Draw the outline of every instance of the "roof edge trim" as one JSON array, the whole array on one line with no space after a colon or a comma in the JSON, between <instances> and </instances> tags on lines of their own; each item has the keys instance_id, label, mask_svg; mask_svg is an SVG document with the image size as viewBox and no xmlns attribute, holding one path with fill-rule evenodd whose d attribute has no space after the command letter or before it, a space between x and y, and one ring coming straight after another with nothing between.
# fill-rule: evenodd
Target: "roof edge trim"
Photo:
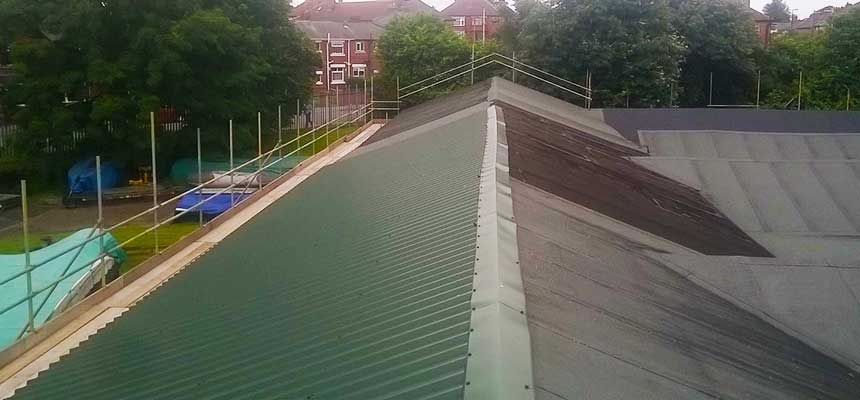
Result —
<instances>
[{"instance_id":1,"label":"roof edge trim","mask_svg":"<svg viewBox=\"0 0 860 400\"><path fill-rule=\"evenodd\" d=\"M525 298L519 261L516 223L513 212L511 181L509 175L508 152L504 120L501 108L489 104L484 158L481 172L478 210L475 273L473 283L471 327L464 399L534 399L532 359L530 337L526 315Z\"/></svg>"}]
</instances>

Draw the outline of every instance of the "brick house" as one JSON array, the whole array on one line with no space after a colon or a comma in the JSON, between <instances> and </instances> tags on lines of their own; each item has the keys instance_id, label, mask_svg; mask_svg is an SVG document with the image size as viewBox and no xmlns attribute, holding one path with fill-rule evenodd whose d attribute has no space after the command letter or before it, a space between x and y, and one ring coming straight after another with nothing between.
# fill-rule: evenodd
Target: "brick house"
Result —
<instances>
[{"instance_id":1,"label":"brick house","mask_svg":"<svg viewBox=\"0 0 860 400\"><path fill-rule=\"evenodd\" d=\"M360 79L371 73L378 73L381 67L374 53L376 40L384 30L384 26L394 17L400 15L412 15L421 13L436 16L440 15L437 11L420 0L387 0L348 2L337 0L308 0L293 8L292 15L295 24L315 43L323 65L316 73L315 92L320 93L346 87L350 78Z\"/></svg>"},{"instance_id":2,"label":"brick house","mask_svg":"<svg viewBox=\"0 0 860 400\"><path fill-rule=\"evenodd\" d=\"M774 22L766 15L754 9L750 8L750 11L756 27L756 32L761 42L767 45L770 43L771 35L773 28Z\"/></svg>"},{"instance_id":3,"label":"brick house","mask_svg":"<svg viewBox=\"0 0 860 400\"><path fill-rule=\"evenodd\" d=\"M322 61L322 66L315 72L317 79L315 83L315 92L322 92L344 88L350 78L357 78L362 79L370 73L379 70L378 63L374 55L375 40L382 33L383 28L371 22L355 22L313 21L297 20L296 25L317 45L317 51Z\"/></svg>"},{"instance_id":4,"label":"brick house","mask_svg":"<svg viewBox=\"0 0 860 400\"><path fill-rule=\"evenodd\" d=\"M507 10L507 4L503 1L481 0L454 0L456 1L441 12L451 24L454 31L472 40L483 40L492 38L498 30L503 22L503 8Z\"/></svg>"}]
</instances>

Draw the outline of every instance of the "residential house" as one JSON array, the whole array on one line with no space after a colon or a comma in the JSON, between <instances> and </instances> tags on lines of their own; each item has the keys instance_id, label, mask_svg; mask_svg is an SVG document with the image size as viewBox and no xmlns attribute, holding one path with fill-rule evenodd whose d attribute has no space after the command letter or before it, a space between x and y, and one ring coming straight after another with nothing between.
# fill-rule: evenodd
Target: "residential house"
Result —
<instances>
[{"instance_id":1,"label":"residential house","mask_svg":"<svg viewBox=\"0 0 860 400\"><path fill-rule=\"evenodd\" d=\"M363 78L370 72L378 72L379 64L374 56L375 40L383 31L382 27L370 22L353 22L315 21L297 20L296 24L316 45L323 65L315 72L317 79L315 83L315 91L319 92L335 90L345 87L349 78Z\"/></svg>"},{"instance_id":2,"label":"residential house","mask_svg":"<svg viewBox=\"0 0 860 400\"><path fill-rule=\"evenodd\" d=\"M766 45L770 43L771 35L774 23L772 19L766 15L754 9L750 8L749 9L755 24L756 30L757 35L761 42Z\"/></svg>"},{"instance_id":3,"label":"residential house","mask_svg":"<svg viewBox=\"0 0 860 400\"><path fill-rule=\"evenodd\" d=\"M385 25L396 16L422 14L438 16L439 12L420 0L389 0L346 2L339 0L308 0L294 8L292 14L295 24L315 43L323 66L315 72L317 77L315 88L316 93L335 90L346 86L349 78L363 78L369 73L379 73L380 65L374 56L375 41L382 33Z\"/></svg>"},{"instance_id":4,"label":"residential house","mask_svg":"<svg viewBox=\"0 0 860 400\"><path fill-rule=\"evenodd\" d=\"M472 40L485 40L493 37L503 22L503 9L507 8L505 1L482 0L454 0L456 1L441 12L451 24L454 31Z\"/></svg>"},{"instance_id":5,"label":"residential house","mask_svg":"<svg viewBox=\"0 0 860 400\"><path fill-rule=\"evenodd\" d=\"M774 26L773 33L779 33L789 32L812 33L822 31L828 27L833 17L860 7L860 3L852 4L849 3L842 7L830 6L817 10L806 19L798 20L795 17L791 22L778 24Z\"/></svg>"}]
</instances>

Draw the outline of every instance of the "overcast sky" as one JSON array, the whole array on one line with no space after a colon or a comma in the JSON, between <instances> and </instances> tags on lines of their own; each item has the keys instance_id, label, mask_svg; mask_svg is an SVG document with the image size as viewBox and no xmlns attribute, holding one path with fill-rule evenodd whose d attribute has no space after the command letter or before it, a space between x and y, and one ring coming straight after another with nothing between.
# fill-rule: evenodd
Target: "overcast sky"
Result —
<instances>
[{"instance_id":1,"label":"overcast sky","mask_svg":"<svg viewBox=\"0 0 860 400\"><path fill-rule=\"evenodd\" d=\"M791 9L797 9L794 11L801 19L807 17L814 11L830 5L844 6L849 0L785 0ZM423 0L440 11L453 2L453 0ZM770 0L751 0L751 7L761 11ZM293 0L291 4L295 5L299 4L305 0ZM856 0L851 0L855 2Z\"/></svg>"}]
</instances>

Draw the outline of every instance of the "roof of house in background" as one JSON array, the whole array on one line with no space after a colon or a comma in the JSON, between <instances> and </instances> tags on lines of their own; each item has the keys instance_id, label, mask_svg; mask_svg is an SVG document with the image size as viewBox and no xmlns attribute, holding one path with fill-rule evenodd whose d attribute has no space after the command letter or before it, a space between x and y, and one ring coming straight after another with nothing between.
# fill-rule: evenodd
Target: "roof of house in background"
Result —
<instances>
[{"instance_id":1,"label":"roof of house in background","mask_svg":"<svg viewBox=\"0 0 860 400\"><path fill-rule=\"evenodd\" d=\"M293 8L292 16L300 20L307 20L353 22L359 21L372 22L383 26L394 17L400 15L412 15L421 13L431 15L439 15L438 11L420 0L380 0L349 2L345 2L337 0L308 0Z\"/></svg>"},{"instance_id":2,"label":"roof of house in background","mask_svg":"<svg viewBox=\"0 0 860 400\"><path fill-rule=\"evenodd\" d=\"M298 28L304 32L310 39L315 40L327 39L329 36L333 39L364 39L369 40L378 38L385 29L380 26L370 22L350 22L328 21L298 20L294 22Z\"/></svg>"},{"instance_id":3,"label":"roof of house in background","mask_svg":"<svg viewBox=\"0 0 860 400\"><path fill-rule=\"evenodd\" d=\"M849 3L842 7L834 6L828 6L821 9L817 10L807 18L802 20L796 21L792 24L792 29L803 31L820 29L828 25L833 17L840 15L842 13L856 9L860 7L860 3L852 4Z\"/></svg>"},{"instance_id":4,"label":"roof of house in background","mask_svg":"<svg viewBox=\"0 0 860 400\"><path fill-rule=\"evenodd\" d=\"M856 135L794 134L718 132L701 118L681 123L659 112L620 129L607 112L588 111L501 79L493 79L405 110L354 153L321 171L186 269L28 384L14 399L92 398L263 397L392 399L533 398L539 399L700 398L860 399L860 255L847 249L860 247L860 207L849 201L860 196ZM655 117L677 126L696 123L696 131L647 130ZM260 246L278 236L278 246Z\"/></svg>"},{"instance_id":5,"label":"roof of house in background","mask_svg":"<svg viewBox=\"0 0 860 400\"><path fill-rule=\"evenodd\" d=\"M490 16L501 16L500 8L507 8L507 4L503 1L481 0L455 0L453 3L441 11L442 14L449 17L456 16L479 16L483 15Z\"/></svg>"}]
</instances>

